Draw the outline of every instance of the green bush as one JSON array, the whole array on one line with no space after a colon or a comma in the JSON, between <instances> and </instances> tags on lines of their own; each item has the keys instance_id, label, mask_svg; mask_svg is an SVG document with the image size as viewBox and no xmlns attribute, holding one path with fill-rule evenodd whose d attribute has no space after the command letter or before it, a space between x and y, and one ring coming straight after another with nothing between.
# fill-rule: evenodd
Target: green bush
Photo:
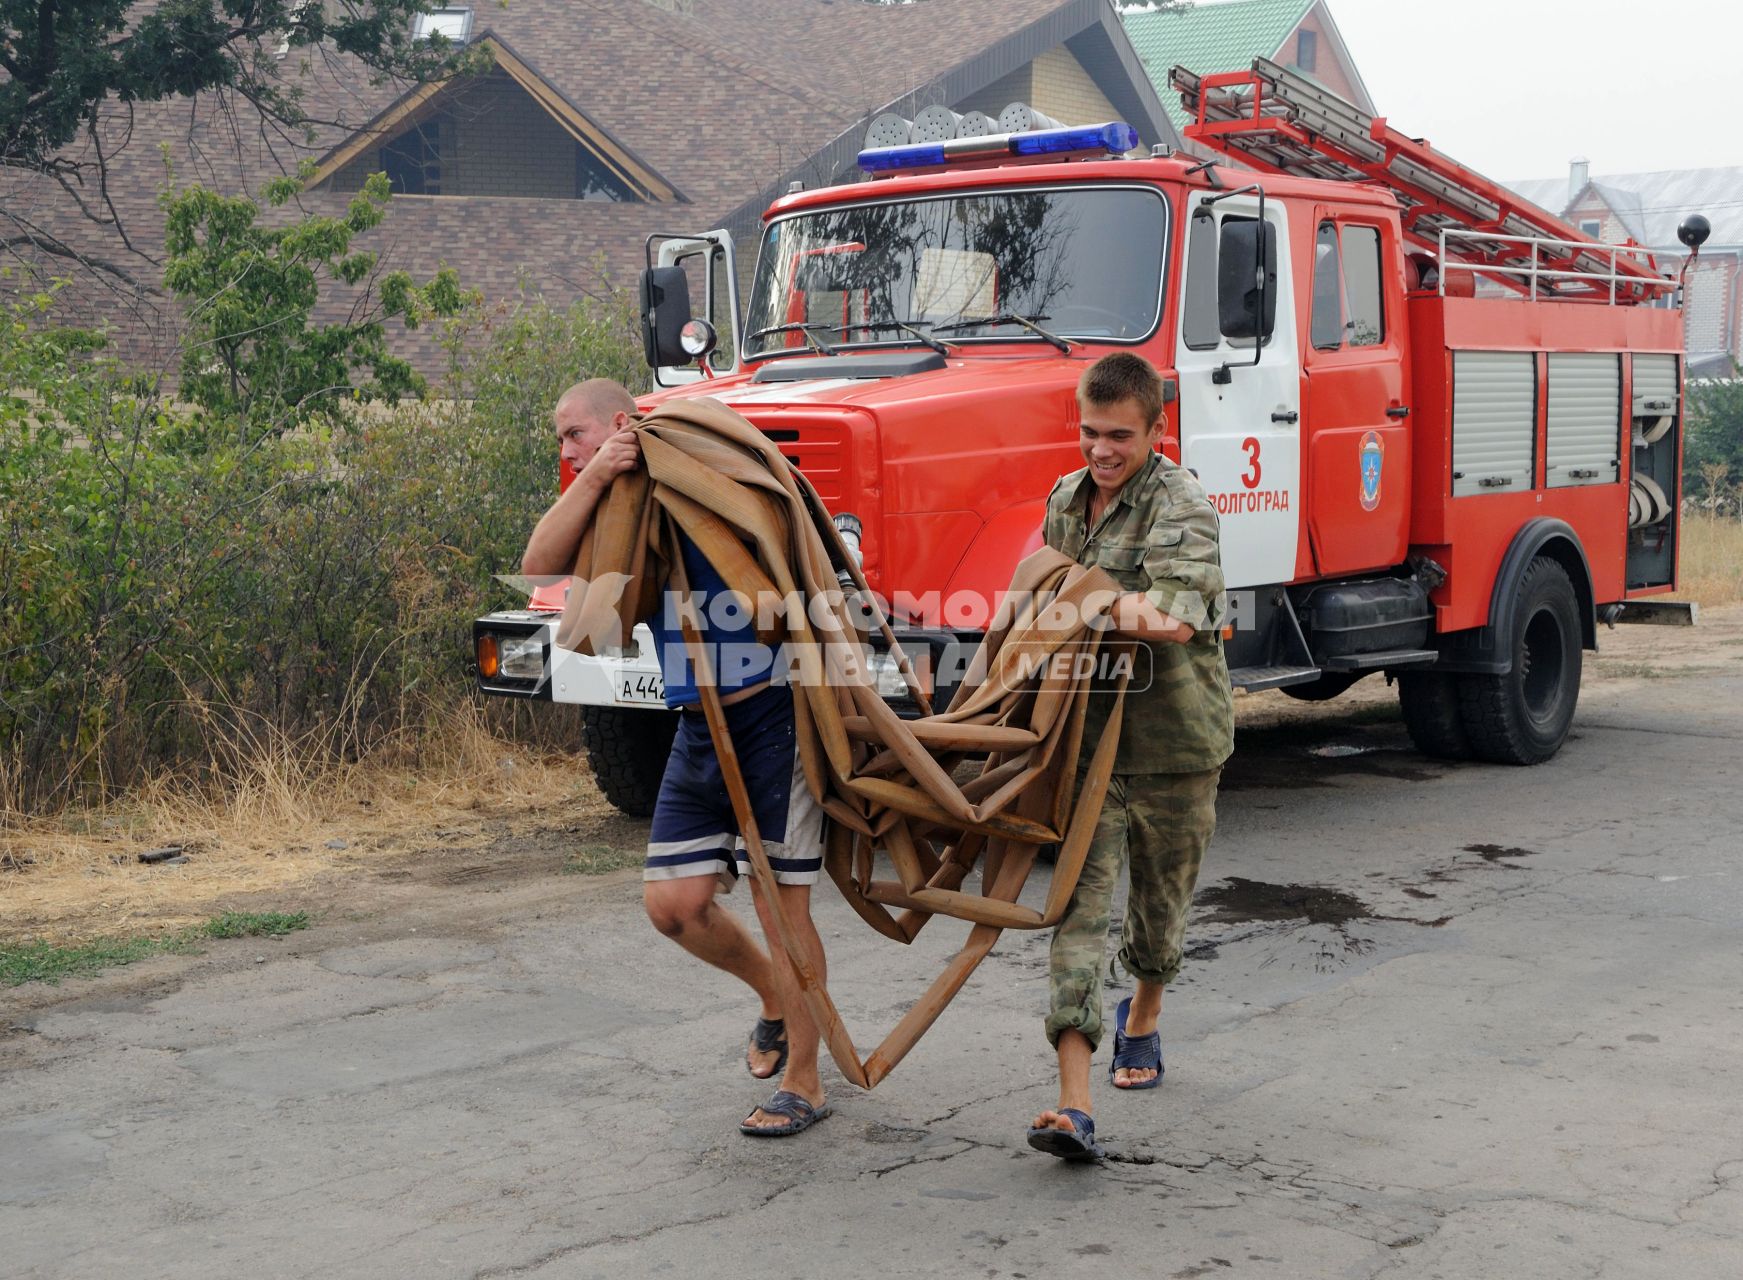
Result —
<instances>
[{"instance_id":1,"label":"green bush","mask_svg":"<svg viewBox=\"0 0 1743 1280\"><path fill-rule=\"evenodd\" d=\"M292 430L264 430L248 405L182 407L104 357L100 336L54 328L52 294L20 296L0 315L0 638L0 810L42 811L120 789L167 768L222 786L250 748L274 743L319 759L349 758L393 740L415 755L445 711L475 696L466 666L472 617L519 601L493 575L516 572L529 528L556 493L557 463L548 410L564 386L584 376L614 376L638 390L645 381L629 300L615 290L561 309L526 298L489 308L473 303L445 325L449 370L433 391L388 407L347 398Z\"/></svg>"}]
</instances>

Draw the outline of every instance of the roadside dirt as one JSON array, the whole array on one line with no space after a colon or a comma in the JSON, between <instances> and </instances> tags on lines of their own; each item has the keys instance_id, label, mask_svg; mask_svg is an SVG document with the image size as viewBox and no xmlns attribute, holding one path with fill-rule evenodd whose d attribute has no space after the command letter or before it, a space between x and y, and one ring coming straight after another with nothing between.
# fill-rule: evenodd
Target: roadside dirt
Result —
<instances>
[{"instance_id":1,"label":"roadside dirt","mask_svg":"<svg viewBox=\"0 0 1743 1280\"><path fill-rule=\"evenodd\" d=\"M559 794L530 807L523 799L456 812L419 830L381 830L359 809L356 829L330 838L317 832L262 854L271 873L225 878L192 876L199 850L182 866L141 866L122 840L102 868L59 865L47 871L0 848L0 939L66 938L158 932L226 910L306 910L323 922L348 921L358 935L381 927L400 934L426 916L461 926L475 916L482 928L519 908L557 908L597 893L630 894L648 828L608 806L579 761ZM1276 691L1237 699L1237 754L1224 777L1224 791L1234 793L1257 786L1325 787L1352 773L1426 779L1442 769L1409 751L1391 687L1372 676L1328 703L1301 702ZM1583 704L1649 697L1654 681L1743 668L1743 605L1704 610L1695 629L1635 626L1600 631L1600 653L1586 655ZM125 885L139 878L180 876L187 893L126 894ZM8 991L7 1002L53 1000L53 989ZM31 890L52 874L58 882L52 900ZM258 945L294 951L301 945L293 938ZM142 968L175 968L192 962L167 959Z\"/></svg>"}]
</instances>

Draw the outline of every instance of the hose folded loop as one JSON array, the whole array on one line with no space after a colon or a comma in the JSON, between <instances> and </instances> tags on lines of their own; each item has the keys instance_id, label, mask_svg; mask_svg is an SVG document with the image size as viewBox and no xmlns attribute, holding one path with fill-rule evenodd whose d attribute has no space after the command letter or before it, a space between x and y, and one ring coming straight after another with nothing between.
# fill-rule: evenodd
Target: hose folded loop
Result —
<instances>
[{"instance_id":1,"label":"hose folded loop","mask_svg":"<svg viewBox=\"0 0 1743 1280\"><path fill-rule=\"evenodd\" d=\"M752 817L706 650L694 625L682 624L706 712L756 880L772 905L780 943L795 967L809 1009L844 1076L866 1089L887 1075L937 1018L1006 928L1037 929L1057 923L1081 874L1111 774L1134 642L1113 636L1106 617L1120 589L1111 577L1044 548L1022 561L948 710L935 714L895 636L812 486L761 432L718 400L698 398L664 403L637 424L644 465L615 479L581 540L556 643L584 654L624 648L634 626L654 613L667 586L688 593L676 534L689 537L730 588L753 602L759 642L781 644L794 694L799 752L807 785L829 817L824 866L849 903L872 928L897 942L910 943L935 915L970 922L968 941L880 1046L862 1061L824 985L797 945ZM904 722L876 691L852 614L869 601L874 629L895 659L924 718ZM1093 672L1102 656L1115 658L1111 714L1077 785ZM1060 846L1045 900L1038 909L1018 901L1042 845ZM837 584L844 573L859 590L851 611ZM881 853L895 878L877 878ZM963 888L978 865L980 891Z\"/></svg>"}]
</instances>

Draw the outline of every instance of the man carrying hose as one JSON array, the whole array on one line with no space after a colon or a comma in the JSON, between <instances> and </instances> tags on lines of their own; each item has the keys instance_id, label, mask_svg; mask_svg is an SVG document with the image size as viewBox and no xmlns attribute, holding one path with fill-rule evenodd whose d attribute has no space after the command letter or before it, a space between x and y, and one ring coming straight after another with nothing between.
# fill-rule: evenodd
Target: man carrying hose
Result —
<instances>
[{"instance_id":1,"label":"man carrying hose","mask_svg":"<svg viewBox=\"0 0 1743 1280\"><path fill-rule=\"evenodd\" d=\"M1215 797L1222 764L1233 751L1232 700L1220 632L1223 588L1216 515L1193 475L1156 452L1162 433L1163 387L1155 368L1131 353L1117 353L1098 360L1079 380L1079 446L1087 466L1058 480L1048 499L1043 534L1047 546L1113 577L1122 590L1109 615L1113 628L1149 649L1149 684L1142 659L1134 672L1104 806L1075 891L1055 931L1050 954L1051 1005L1045 1031L1057 1050L1060 1078L1059 1106L1038 1115L1028 1133L1029 1145L1066 1159L1092 1159L1102 1155L1091 1116L1090 1063L1103 1032L1101 985L1112 893L1123 861L1129 862L1130 885L1119 962L1136 979L1136 992L1119 1004L1110 1081L1118 1090L1153 1090L1164 1071L1157 1025L1164 986L1180 969L1185 922L1201 860L1215 826ZM1084 741L1096 741L1110 707L1103 693L1091 697Z\"/></svg>"},{"instance_id":2,"label":"man carrying hose","mask_svg":"<svg viewBox=\"0 0 1743 1280\"><path fill-rule=\"evenodd\" d=\"M819 1039L784 948L760 945L735 914L714 900L751 870L706 720L679 622L677 592L667 590L665 607L650 620L665 673L665 699L681 718L656 801L644 878L644 906L654 926L693 955L749 984L763 1004L747 1050L746 1067L759 1080L781 1075L776 1093L739 1126L752 1136L788 1136L802 1131L829 1114L818 1070ZM722 706L786 915L820 981L824 973L824 953L810 913L810 896L822 864L823 816L799 769L792 689L777 678L776 651L756 639L751 610L717 607L728 590L720 575L690 540L679 535L684 571L713 664ZM611 379L592 379L567 389L552 414L561 452L576 478L535 526L521 566L528 576L569 575L583 535L613 478L640 465L633 397ZM766 937L778 936L769 905L753 877L752 896Z\"/></svg>"}]
</instances>

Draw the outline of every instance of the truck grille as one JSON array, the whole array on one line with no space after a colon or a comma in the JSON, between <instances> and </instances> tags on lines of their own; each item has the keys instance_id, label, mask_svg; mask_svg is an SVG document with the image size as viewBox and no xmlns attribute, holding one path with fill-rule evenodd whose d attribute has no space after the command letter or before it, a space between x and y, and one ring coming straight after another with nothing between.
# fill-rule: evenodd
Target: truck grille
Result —
<instances>
[{"instance_id":1,"label":"truck grille","mask_svg":"<svg viewBox=\"0 0 1743 1280\"><path fill-rule=\"evenodd\" d=\"M783 455L808 478L825 504L833 510L849 493L848 459L848 433L844 425L832 423L820 423L791 427L764 428L764 434L779 447Z\"/></svg>"}]
</instances>

